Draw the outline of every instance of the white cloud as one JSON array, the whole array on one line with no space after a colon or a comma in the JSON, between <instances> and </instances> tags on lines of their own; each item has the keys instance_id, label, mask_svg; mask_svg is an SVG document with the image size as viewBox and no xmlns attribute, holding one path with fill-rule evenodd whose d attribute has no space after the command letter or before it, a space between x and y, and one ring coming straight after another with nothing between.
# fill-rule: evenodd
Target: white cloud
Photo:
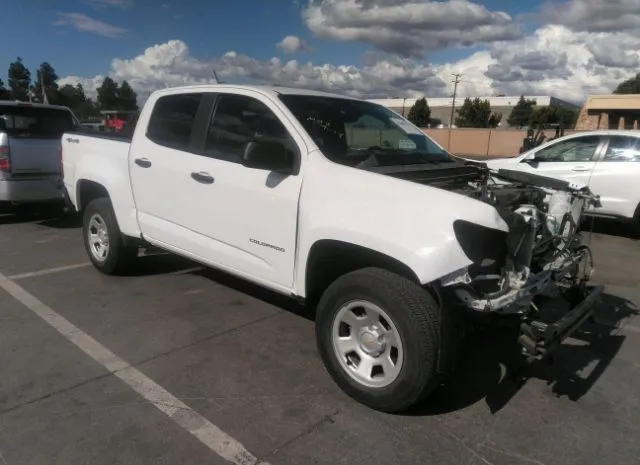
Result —
<instances>
[{"instance_id":1,"label":"white cloud","mask_svg":"<svg viewBox=\"0 0 640 465\"><path fill-rule=\"evenodd\" d=\"M455 46L467 46L514 39L520 36L518 26L508 14L500 11L491 11L481 4L465 0L432 1L424 0L312 0L303 11L303 18L308 28L318 37L344 41L355 41L368 43L380 50L405 56L421 57L425 51L435 50Z\"/></svg>"},{"instance_id":2,"label":"white cloud","mask_svg":"<svg viewBox=\"0 0 640 465\"><path fill-rule=\"evenodd\" d=\"M88 32L110 38L121 38L126 32L126 30L121 28L92 18L80 13L58 13L58 19L52 23L58 26L67 26L82 32Z\"/></svg>"},{"instance_id":3,"label":"white cloud","mask_svg":"<svg viewBox=\"0 0 640 465\"><path fill-rule=\"evenodd\" d=\"M294 53L299 52L310 51L310 49L306 43L303 40L296 36L289 35L285 37L278 43L276 45L277 48L287 53Z\"/></svg>"},{"instance_id":4,"label":"white cloud","mask_svg":"<svg viewBox=\"0 0 640 465\"><path fill-rule=\"evenodd\" d=\"M216 71L220 79L229 82L265 83L325 90L357 96L384 97L397 93L399 88L406 95L420 95L426 93L439 95L446 91L446 85L429 66L417 63L411 60L399 58L376 62L370 66L358 67L351 65L336 66L328 64L316 65L295 60L283 61L278 58L260 60L231 51L211 60L200 60L192 57L186 44L178 40L171 41L150 47L142 54L129 60L113 59L108 75L119 82L127 80L142 97L151 91L167 87L215 83L212 70ZM103 77L82 78L73 76L64 78L61 82L74 84L80 82L88 93L92 96Z\"/></svg>"},{"instance_id":5,"label":"white cloud","mask_svg":"<svg viewBox=\"0 0 640 465\"><path fill-rule=\"evenodd\" d=\"M565 25L577 31L596 32L626 32L635 33L636 37L640 35L640 1L636 0L572 0L559 3L546 3L542 8L542 18L552 23Z\"/></svg>"},{"instance_id":6,"label":"white cloud","mask_svg":"<svg viewBox=\"0 0 640 465\"><path fill-rule=\"evenodd\" d=\"M636 74L640 61L637 31L593 32L578 30L568 25L548 24L521 38L497 41L463 59L443 64L433 64L385 52L368 52L361 66L313 63L275 58L261 60L231 51L221 56L204 60L192 56L186 44L178 39L150 47L140 55L130 59L114 59L107 74L118 81L127 80L141 96L159 88L195 84L214 83L213 68L224 82L275 84L325 90L368 98L425 95L431 97L449 96L452 92L452 73L463 73L457 94L462 97L507 94L551 95L579 103L589 94L610 92L622 81ZM382 9L398 7L400 0L347 0L341 4L364 9L375 3ZM90 93L102 79L67 77L73 82L81 82ZM337 0L313 0L307 8L338 8ZM493 14L474 7L466 0L451 0L460 7L469 8L491 18ZM342 21L348 21L336 13L339 9L330 13ZM582 4L592 0L573 0Z\"/></svg>"},{"instance_id":7,"label":"white cloud","mask_svg":"<svg viewBox=\"0 0 640 465\"><path fill-rule=\"evenodd\" d=\"M575 32L564 26L548 25L537 30L534 34L521 40L495 45L490 52L495 61L487 68L486 79L492 81L492 86L503 93L511 94L528 93L548 94L575 101L579 101L589 94L611 92L620 81L632 76L636 73L635 64L640 57L638 47L624 51L624 44L638 42L628 35L620 33L599 33ZM606 54L607 49L614 48L622 45L622 49L611 55Z\"/></svg>"}]
</instances>

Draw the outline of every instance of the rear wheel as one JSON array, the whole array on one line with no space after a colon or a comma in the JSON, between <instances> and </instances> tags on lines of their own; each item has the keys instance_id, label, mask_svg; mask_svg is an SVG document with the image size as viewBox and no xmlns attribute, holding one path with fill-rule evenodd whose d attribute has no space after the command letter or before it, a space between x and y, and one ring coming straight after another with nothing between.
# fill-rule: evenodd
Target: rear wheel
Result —
<instances>
[{"instance_id":1,"label":"rear wheel","mask_svg":"<svg viewBox=\"0 0 640 465\"><path fill-rule=\"evenodd\" d=\"M413 282L401 276L381 269L367 268L344 275L337 280L326 290L319 303L316 321L316 335L319 352L328 371L339 387L354 399L374 409L389 412L397 412L407 409L425 397L438 385L440 378L437 369L438 355L441 348L441 309L428 292Z\"/></svg>"},{"instance_id":2,"label":"rear wheel","mask_svg":"<svg viewBox=\"0 0 640 465\"><path fill-rule=\"evenodd\" d=\"M106 274L118 274L124 272L130 265L137 255L139 247L126 244L117 223L110 200L106 198L99 198L90 202L85 209L83 217L83 232L85 247L92 263L98 270Z\"/></svg>"}]
</instances>

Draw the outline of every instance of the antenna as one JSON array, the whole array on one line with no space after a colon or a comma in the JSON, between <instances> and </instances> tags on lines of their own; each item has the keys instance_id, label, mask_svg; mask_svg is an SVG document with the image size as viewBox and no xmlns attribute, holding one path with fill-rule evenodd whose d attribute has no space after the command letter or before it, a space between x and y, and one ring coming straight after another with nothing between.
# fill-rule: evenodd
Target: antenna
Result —
<instances>
[{"instance_id":1,"label":"antenna","mask_svg":"<svg viewBox=\"0 0 640 465\"><path fill-rule=\"evenodd\" d=\"M215 69L212 68L212 73L214 78L216 82L216 84L222 84L224 83L219 80L216 72Z\"/></svg>"}]
</instances>

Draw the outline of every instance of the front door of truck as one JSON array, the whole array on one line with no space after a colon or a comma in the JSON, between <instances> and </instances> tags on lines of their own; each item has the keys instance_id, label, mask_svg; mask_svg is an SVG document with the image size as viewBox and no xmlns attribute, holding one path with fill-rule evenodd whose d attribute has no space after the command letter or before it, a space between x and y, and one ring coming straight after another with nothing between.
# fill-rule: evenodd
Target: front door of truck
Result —
<instances>
[{"instance_id":1,"label":"front door of truck","mask_svg":"<svg viewBox=\"0 0 640 465\"><path fill-rule=\"evenodd\" d=\"M198 252L206 261L288 289L292 288L296 248L298 207L302 178L304 143L295 130L272 102L254 91L245 91L243 95L235 94L218 94L211 117L204 130L203 144L200 153L191 165L192 177L183 187L187 196L197 205L198 215L190 214L185 219L185 226L204 241ZM248 142L257 139L282 142L297 152L297 173L285 175L266 170L245 167L240 162Z\"/></svg>"}]
</instances>

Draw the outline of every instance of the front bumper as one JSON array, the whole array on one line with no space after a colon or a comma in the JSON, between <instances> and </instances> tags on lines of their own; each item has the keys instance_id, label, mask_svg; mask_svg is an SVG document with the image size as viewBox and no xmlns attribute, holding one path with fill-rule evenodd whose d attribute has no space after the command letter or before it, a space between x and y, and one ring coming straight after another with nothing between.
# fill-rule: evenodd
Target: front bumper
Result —
<instances>
[{"instance_id":1,"label":"front bumper","mask_svg":"<svg viewBox=\"0 0 640 465\"><path fill-rule=\"evenodd\" d=\"M521 323L520 330L520 335L518 341L523 348L524 354L529 358L535 360L539 360L544 358L557 348L564 340L570 336L584 323L593 316L596 305L601 301L601 295L603 290L603 286L596 286L587 288L586 297L557 321L550 323L533 320Z\"/></svg>"},{"instance_id":2,"label":"front bumper","mask_svg":"<svg viewBox=\"0 0 640 465\"><path fill-rule=\"evenodd\" d=\"M48 177L28 178L0 179L0 201L24 203L35 202L47 202L51 201L62 200L62 192L60 186L60 176L46 176Z\"/></svg>"}]
</instances>

